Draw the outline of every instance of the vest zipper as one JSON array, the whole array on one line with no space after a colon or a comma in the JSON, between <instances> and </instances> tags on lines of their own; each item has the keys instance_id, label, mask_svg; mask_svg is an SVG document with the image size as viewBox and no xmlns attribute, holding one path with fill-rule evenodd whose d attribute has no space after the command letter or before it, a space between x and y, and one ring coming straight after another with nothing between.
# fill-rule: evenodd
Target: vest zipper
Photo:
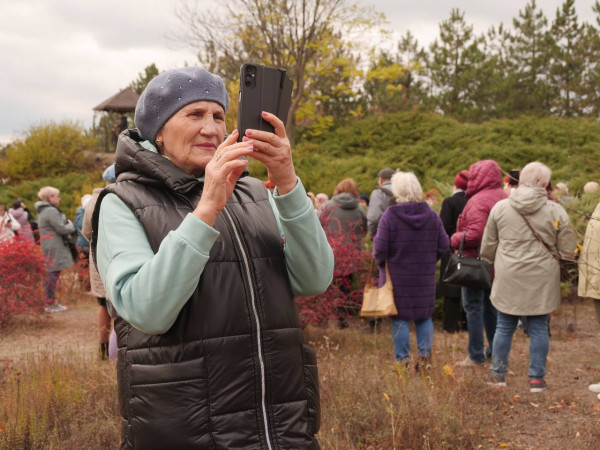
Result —
<instances>
[{"instance_id":1,"label":"vest zipper","mask_svg":"<svg viewBox=\"0 0 600 450\"><path fill-rule=\"evenodd\" d=\"M256 305L256 301L254 287L252 281L250 267L248 258L237 228L228 209L224 207L223 211L231 225L237 242L239 246L248 280L250 289L251 303L257 331L257 344L261 378L261 403L266 440L267 446L269 450L272 450L272 446L269 434L269 427L266 406L266 380L265 367L263 355L261 332L261 326Z\"/></svg>"}]
</instances>

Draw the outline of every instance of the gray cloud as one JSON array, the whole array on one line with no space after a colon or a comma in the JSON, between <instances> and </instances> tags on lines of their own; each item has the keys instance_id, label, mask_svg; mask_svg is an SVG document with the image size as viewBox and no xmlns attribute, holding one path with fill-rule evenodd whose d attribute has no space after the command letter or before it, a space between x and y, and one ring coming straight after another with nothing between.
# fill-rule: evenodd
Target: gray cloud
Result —
<instances>
[{"instance_id":1,"label":"gray cloud","mask_svg":"<svg viewBox=\"0 0 600 450\"><path fill-rule=\"evenodd\" d=\"M173 13L176 3L163 0L107 0L95 2L76 0L0 0L0 16L2 20L0 31L0 57L3 62L0 86L0 143L10 141L33 124L50 121L74 120L91 127L93 115L92 108L130 83L148 64L155 63L162 70L195 62L196 58L192 50L165 38L181 26ZM361 0L360 6L372 5L387 16L390 28L401 34L409 30L417 37L421 45L426 46L437 36L439 23L448 17L453 6L465 12L466 21L474 26L476 33L486 32L490 25L509 24L527 2L523 0L455 0L451 2L440 0L419 1L395 0ZM591 7L595 0L576 0L576 6L580 19L590 22L595 20ZM550 21L562 0L537 0ZM199 5L213 8L216 3L204 0Z\"/></svg>"}]
</instances>

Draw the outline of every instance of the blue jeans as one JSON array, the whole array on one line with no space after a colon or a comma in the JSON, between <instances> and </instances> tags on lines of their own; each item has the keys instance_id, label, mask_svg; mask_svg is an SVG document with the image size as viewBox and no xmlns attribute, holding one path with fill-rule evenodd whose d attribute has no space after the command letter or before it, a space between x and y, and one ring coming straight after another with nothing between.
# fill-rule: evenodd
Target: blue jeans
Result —
<instances>
[{"instance_id":1,"label":"blue jeans","mask_svg":"<svg viewBox=\"0 0 600 450\"><path fill-rule=\"evenodd\" d=\"M494 337L496 328L497 312L490 300L490 290L463 287L462 291L463 307L466 314L469 339L468 346L468 350L470 359L478 363L484 363L486 355L491 356ZM489 345L484 355L484 344L483 333L484 327Z\"/></svg>"},{"instance_id":2,"label":"blue jeans","mask_svg":"<svg viewBox=\"0 0 600 450\"><path fill-rule=\"evenodd\" d=\"M528 330L530 338L530 362L528 376L534 379L543 379L546 372L546 363L549 345L549 336L548 332L549 314L534 316L527 316ZM513 335L518 323L519 316L509 315L498 311L497 328L493 343L492 362L491 370L497 377L504 378L508 370L508 359L511 347Z\"/></svg>"},{"instance_id":3,"label":"blue jeans","mask_svg":"<svg viewBox=\"0 0 600 450\"><path fill-rule=\"evenodd\" d=\"M410 346L409 321L400 319L392 319L392 328L395 357L396 362L409 360ZM414 321L416 326L417 344L420 357L430 357L433 337L433 325L431 317L426 319L418 320Z\"/></svg>"}]
</instances>

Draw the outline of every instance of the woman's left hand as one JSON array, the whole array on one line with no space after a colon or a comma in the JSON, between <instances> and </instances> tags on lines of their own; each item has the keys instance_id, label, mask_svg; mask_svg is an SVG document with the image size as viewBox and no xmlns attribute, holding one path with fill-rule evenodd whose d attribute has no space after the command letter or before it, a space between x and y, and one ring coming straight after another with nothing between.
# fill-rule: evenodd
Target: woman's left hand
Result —
<instances>
[{"instance_id":1,"label":"woman's left hand","mask_svg":"<svg viewBox=\"0 0 600 450\"><path fill-rule=\"evenodd\" d=\"M254 150L249 156L263 163L267 169L269 178L277 187L278 193L282 195L291 191L297 185L297 177L293 163L290 143L286 133L284 124L278 117L270 113L262 111L262 117L274 127L274 133L252 129L247 129L243 141L252 140Z\"/></svg>"}]
</instances>

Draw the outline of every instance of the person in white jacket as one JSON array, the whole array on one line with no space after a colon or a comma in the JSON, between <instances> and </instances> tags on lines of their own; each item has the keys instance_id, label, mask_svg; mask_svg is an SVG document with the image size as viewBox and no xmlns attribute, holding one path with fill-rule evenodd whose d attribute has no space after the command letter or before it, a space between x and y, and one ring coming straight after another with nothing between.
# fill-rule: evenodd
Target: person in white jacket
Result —
<instances>
[{"instance_id":1,"label":"person in white jacket","mask_svg":"<svg viewBox=\"0 0 600 450\"><path fill-rule=\"evenodd\" d=\"M588 223L585 234L582 251L579 262L579 270L578 293L579 296L593 299L597 318L600 324L600 221L600 202L596 207ZM600 382L589 385L589 390L597 394L600 401Z\"/></svg>"},{"instance_id":2,"label":"person in white jacket","mask_svg":"<svg viewBox=\"0 0 600 450\"><path fill-rule=\"evenodd\" d=\"M4 203L0 203L0 243L9 242L13 240L15 236L15 232L21 229L21 226L17 220L9 212L8 214L6 206Z\"/></svg>"},{"instance_id":3,"label":"person in white jacket","mask_svg":"<svg viewBox=\"0 0 600 450\"><path fill-rule=\"evenodd\" d=\"M561 298L559 264L556 258L572 258L576 245L576 235L570 223L568 215L562 206L548 199L546 190L552 171L540 162L531 162L522 169L519 186L509 197L496 203L489 215L483 236L480 255L494 266L495 274L490 297L492 304L497 310L497 322L492 351L491 384L498 386L506 386L505 378L508 371L508 360L514 331L521 316L527 317L530 340L530 362L528 374L530 381L530 393L545 391L546 364L549 345L548 330L550 313L559 306Z\"/></svg>"}]
</instances>

